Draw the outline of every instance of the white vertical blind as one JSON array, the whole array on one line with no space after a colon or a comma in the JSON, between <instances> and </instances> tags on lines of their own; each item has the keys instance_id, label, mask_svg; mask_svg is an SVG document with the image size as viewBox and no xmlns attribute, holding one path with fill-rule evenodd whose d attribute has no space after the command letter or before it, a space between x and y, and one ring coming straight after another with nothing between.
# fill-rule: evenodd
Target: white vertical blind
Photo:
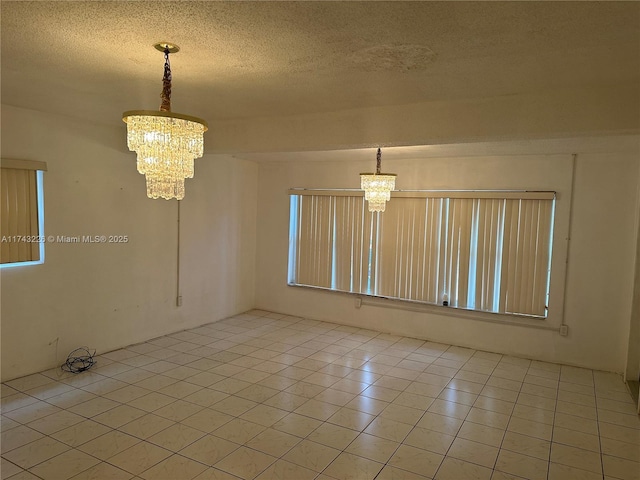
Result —
<instances>
[{"instance_id":1,"label":"white vertical blind","mask_svg":"<svg viewBox=\"0 0 640 480\"><path fill-rule=\"evenodd\" d=\"M297 268L296 277L296 283L331 288L332 266L333 232L334 227L333 214L335 206L334 197L326 196L305 196L299 198L299 206L297 223L299 228L296 264Z\"/></svg>"},{"instance_id":2,"label":"white vertical blind","mask_svg":"<svg viewBox=\"0 0 640 480\"><path fill-rule=\"evenodd\" d=\"M474 292L469 301L469 306L479 310L488 311L497 311L499 304L496 294L500 289L500 273L502 266L500 253L502 246L502 238L504 219L505 200L493 199L484 199L482 200L474 200L474 207L475 227L472 232L476 235L475 255L472 259L474 274L472 282Z\"/></svg>"},{"instance_id":3,"label":"white vertical blind","mask_svg":"<svg viewBox=\"0 0 640 480\"><path fill-rule=\"evenodd\" d=\"M391 200L383 214L370 214L361 195L350 195L342 191L338 195L297 193L292 204L290 261L296 261L290 268L290 281L295 284L310 285L344 291L440 304L445 293L449 296L449 306L487 311L546 317L554 197L544 192L518 199L513 191L506 196L495 192L463 193L450 198L440 195L402 196Z\"/></svg>"},{"instance_id":4,"label":"white vertical blind","mask_svg":"<svg viewBox=\"0 0 640 480\"><path fill-rule=\"evenodd\" d=\"M38 225L38 214L36 170L29 169L1 168L0 173L1 184L0 189L1 193L0 211L2 236L9 239L1 243L0 263L10 263L30 261L40 260L39 242L29 242L19 239L23 237L35 237L39 236Z\"/></svg>"},{"instance_id":5,"label":"white vertical blind","mask_svg":"<svg viewBox=\"0 0 640 480\"><path fill-rule=\"evenodd\" d=\"M343 196L334 198L335 205L333 219L334 224L333 233L332 268L333 274L331 288L344 291L359 293L365 291L368 278L369 247L371 234L371 229L366 229L365 225L371 222L371 214L366 207L363 197L351 197Z\"/></svg>"},{"instance_id":6,"label":"white vertical blind","mask_svg":"<svg viewBox=\"0 0 640 480\"><path fill-rule=\"evenodd\" d=\"M503 239L501 283L502 284L499 310L508 313L518 313L534 315L545 315L548 285L547 284L550 254L550 234L552 214L552 202L543 200L506 200L505 226Z\"/></svg>"},{"instance_id":7,"label":"white vertical blind","mask_svg":"<svg viewBox=\"0 0 640 480\"><path fill-rule=\"evenodd\" d=\"M443 237L442 215L443 211L443 199L425 198L399 198L387 204L386 212L380 215L380 232L379 261L376 272L376 295L410 299L433 303L438 302L440 270L443 263L441 248Z\"/></svg>"},{"instance_id":8,"label":"white vertical blind","mask_svg":"<svg viewBox=\"0 0 640 480\"><path fill-rule=\"evenodd\" d=\"M448 294L450 306L466 307L467 303L469 279L469 265L471 254L471 235L473 199L454 198L448 201L446 254L445 261L446 276L443 291Z\"/></svg>"}]
</instances>

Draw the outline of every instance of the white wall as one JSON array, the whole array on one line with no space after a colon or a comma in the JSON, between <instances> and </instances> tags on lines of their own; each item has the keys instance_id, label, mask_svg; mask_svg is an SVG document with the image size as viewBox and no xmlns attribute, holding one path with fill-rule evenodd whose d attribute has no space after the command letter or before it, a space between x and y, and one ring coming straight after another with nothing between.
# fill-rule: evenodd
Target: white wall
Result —
<instances>
[{"instance_id":1,"label":"white wall","mask_svg":"<svg viewBox=\"0 0 640 480\"><path fill-rule=\"evenodd\" d=\"M569 335L563 338L556 332L506 325L499 325L465 318L367 305L356 310L353 296L287 286L288 210L287 189L291 187L322 188L359 188L358 172L371 170L375 154L373 150L371 161L317 162L277 162L260 164L258 203L258 239L256 285L256 303L259 308L492 351L619 372L623 371L626 358L632 290L636 232L635 228L638 165L638 153L588 154L578 155L575 179L575 200L568 270L565 323L569 326ZM549 324L558 326L561 319L571 184L571 155L522 155L505 157L427 158L383 162L383 170L398 173L397 189L551 189L557 192L557 211Z\"/></svg>"},{"instance_id":2,"label":"white wall","mask_svg":"<svg viewBox=\"0 0 640 480\"><path fill-rule=\"evenodd\" d=\"M48 171L44 174L45 230L46 235L129 235L127 244L47 244L44 265L1 269L1 291L2 381L59 365L73 348L87 346L102 352L220 319L254 307L254 288L257 164L228 157L207 155L196 161L195 178L186 181L186 196L181 205L181 288L183 307L176 307L177 233L177 201L147 199L144 178L135 169L135 154L126 149L125 129L90 125L73 119L2 105L2 157L47 161Z\"/></svg>"},{"instance_id":3,"label":"white wall","mask_svg":"<svg viewBox=\"0 0 640 480\"><path fill-rule=\"evenodd\" d=\"M305 151L367 147L378 144L389 146L456 144L468 142L560 138L636 133L639 127L637 106L640 102L640 90L635 82L625 84L593 86L586 88L567 88L550 91L448 101L434 101L400 105L392 105L281 117L250 117L216 120L209 126L218 133L211 147L218 152L260 152Z\"/></svg>"}]
</instances>

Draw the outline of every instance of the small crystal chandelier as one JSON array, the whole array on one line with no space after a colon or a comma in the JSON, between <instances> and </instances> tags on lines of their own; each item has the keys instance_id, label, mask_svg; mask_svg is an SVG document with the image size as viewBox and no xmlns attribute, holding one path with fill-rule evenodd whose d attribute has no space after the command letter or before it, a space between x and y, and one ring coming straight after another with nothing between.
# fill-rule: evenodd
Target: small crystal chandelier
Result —
<instances>
[{"instance_id":1,"label":"small crystal chandelier","mask_svg":"<svg viewBox=\"0 0 640 480\"><path fill-rule=\"evenodd\" d=\"M183 199L185 194L184 179L194 177L194 159L203 156L203 134L208 129L206 121L196 117L171 112L171 72L168 54L179 52L179 46L168 43L160 43L153 46L164 53L165 61L160 111L138 110L123 112L123 120L127 125L127 140L129 150L137 152L137 170L146 177L147 193L148 198Z\"/></svg>"},{"instance_id":2,"label":"small crystal chandelier","mask_svg":"<svg viewBox=\"0 0 640 480\"><path fill-rule=\"evenodd\" d=\"M385 212L386 202L390 200L390 192L395 189L395 184L396 174L381 173L381 148L377 149L377 158L376 173L361 173L361 187L365 192L365 200L368 201L368 210L371 212Z\"/></svg>"}]
</instances>

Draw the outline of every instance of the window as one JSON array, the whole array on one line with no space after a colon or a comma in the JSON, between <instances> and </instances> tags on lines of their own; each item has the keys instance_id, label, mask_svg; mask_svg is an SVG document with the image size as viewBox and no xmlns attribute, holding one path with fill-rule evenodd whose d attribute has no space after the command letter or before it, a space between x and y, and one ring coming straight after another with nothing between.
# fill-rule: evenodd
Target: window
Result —
<instances>
[{"instance_id":1,"label":"window","mask_svg":"<svg viewBox=\"0 0 640 480\"><path fill-rule=\"evenodd\" d=\"M531 316L543 318L547 316L555 194L551 192L476 191L472 192L396 192L383 214L368 213L361 191L314 191L290 190L289 283L355 293L441 305L446 298L449 306L473 310Z\"/></svg>"},{"instance_id":2,"label":"window","mask_svg":"<svg viewBox=\"0 0 640 480\"><path fill-rule=\"evenodd\" d=\"M43 215L43 193L42 189L43 173L46 169L46 163L33 161L2 159L0 173L0 184L1 198L0 204L1 220L1 235L0 266L5 267L22 265L39 264L44 262Z\"/></svg>"}]
</instances>

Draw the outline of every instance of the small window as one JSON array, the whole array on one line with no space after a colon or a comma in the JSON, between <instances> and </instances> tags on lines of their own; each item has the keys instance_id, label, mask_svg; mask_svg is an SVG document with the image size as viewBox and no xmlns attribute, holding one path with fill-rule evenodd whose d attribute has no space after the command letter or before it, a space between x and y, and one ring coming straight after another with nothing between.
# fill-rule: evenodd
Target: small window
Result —
<instances>
[{"instance_id":1,"label":"small window","mask_svg":"<svg viewBox=\"0 0 640 480\"><path fill-rule=\"evenodd\" d=\"M311 286L341 291L432 304L442 304L446 301L449 306L471 310L543 318L547 318L555 201L555 192L478 191L460 192L397 192L388 204L385 213L369 213L361 193L356 191L309 191L291 190L289 272L289 284Z\"/></svg>"},{"instance_id":2,"label":"small window","mask_svg":"<svg viewBox=\"0 0 640 480\"><path fill-rule=\"evenodd\" d=\"M44 248L43 187L43 173L47 168L44 162L22 160L2 159L0 173L0 183L1 199L0 204L1 226L1 234L0 267L7 267L40 264L44 262Z\"/></svg>"}]
</instances>

